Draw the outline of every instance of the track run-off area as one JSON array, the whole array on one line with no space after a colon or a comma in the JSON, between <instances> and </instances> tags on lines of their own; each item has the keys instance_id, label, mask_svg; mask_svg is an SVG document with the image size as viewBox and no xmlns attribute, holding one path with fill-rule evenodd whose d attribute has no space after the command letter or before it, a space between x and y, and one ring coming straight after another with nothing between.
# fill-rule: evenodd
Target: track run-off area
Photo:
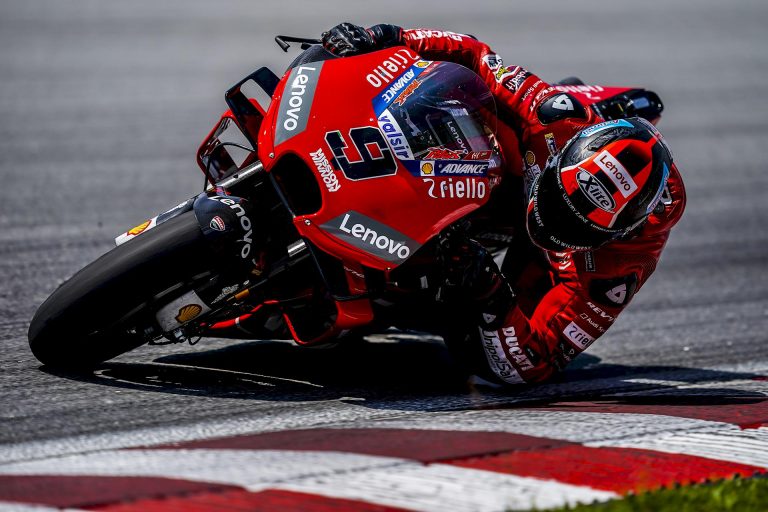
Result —
<instances>
[{"instance_id":1,"label":"track run-off area","mask_svg":"<svg viewBox=\"0 0 768 512\"><path fill-rule=\"evenodd\" d=\"M0 174L4 184L0 223L0 510L378 510L529 510L616 499L629 492L764 473L768 467L768 189L764 160L768 129L768 106L763 93L768 77L768 3L756 0L728 4L712 0L642 3L491 1L466 3L392 1L364 6L338 0L315 2L89 1L32 0L0 4ZM281 74L294 54L283 54L272 41L277 34L311 37L345 19L367 25L384 22L468 32L488 42L510 64L521 64L550 81L577 74L587 83L642 86L657 92L667 106L660 126L682 171L689 197L687 212L673 232L657 271L612 328L553 383L504 391L467 383L437 338L392 332L331 350L303 349L284 342L205 340L194 346L142 347L86 374L60 373L40 366L27 348L26 333L33 312L60 282L110 248L115 235L199 192L203 179L193 160L198 145L224 110L223 91L262 64Z\"/></svg>"}]
</instances>

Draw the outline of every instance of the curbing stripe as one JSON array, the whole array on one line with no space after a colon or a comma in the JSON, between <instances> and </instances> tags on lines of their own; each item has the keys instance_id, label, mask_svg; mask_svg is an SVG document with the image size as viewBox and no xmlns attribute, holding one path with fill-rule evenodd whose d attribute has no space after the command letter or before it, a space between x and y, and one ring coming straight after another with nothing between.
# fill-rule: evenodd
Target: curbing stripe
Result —
<instances>
[{"instance_id":1,"label":"curbing stripe","mask_svg":"<svg viewBox=\"0 0 768 512\"><path fill-rule=\"evenodd\" d=\"M313 429L285 431L189 442L148 448L145 449L226 449L259 450L323 451L341 452L407 459L426 463L507 451L540 450L571 444L565 441L504 432L404 429L371 428L345 429Z\"/></svg>"},{"instance_id":2,"label":"curbing stripe","mask_svg":"<svg viewBox=\"0 0 768 512\"><path fill-rule=\"evenodd\" d=\"M457 466L531 477L553 479L561 482L624 494L630 491L638 492L678 484L702 483L708 480L728 478L735 476L750 477L763 472L762 468L758 467L692 456L628 448L598 448L579 445L570 445L534 452L515 452L449 462Z\"/></svg>"},{"instance_id":3,"label":"curbing stripe","mask_svg":"<svg viewBox=\"0 0 768 512\"><path fill-rule=\"evenodd\" d=\"M116 477L80 475L76 476L24 475L1 475L0 480L0 501L13 502L71 508L77 507L84 508L94 504L130 501L153 496L192 494L204 492L222 492L238 488L231 486L157 477Z\"/></svg>"},{"instance_id":4,"label":"curbing stripe","mask_svg":"<svg viewBox=\"0 0 768 512\"><path fill-rule=\"evenodd\" d=\"M692 432L668 433L634 439L592 443L590 445L595 446L632 447L678 454L684 454L757 466L768 470L768 428L762 428L743 430L735 427Z\"/></svg>"},{"instance_id":5,"label":"curbing stripe","mask_svg":"<svg viewBox=\"0 0 768 512\"><path fill-rule=\"evenodd\" d=\"M269 490L253 493L243 490L232 490L220 493L207 493L175 497L142 500L129 503L121 503L89 508L89 510L105 512L166 512L171 511L196 512L219 512L223 510L238 510L252 512L272 512L276 511L287 512L335 512L347 510L358 512L404 512L404 509L352 500L333 498L310 494L278 490Z\"/></svg>"},{"instance_id":6,"label":"curbing stripe","mask_svg":"<svg viewBox=\"0 0 768 512\"><path fill-rule=\"evenodd\" d=\"M150 477L157 476L241 486L253 492L277 489L373 503L409 509L444 511L478 509L484 510L527 509L534 507L552 507L608 500L619 496L614 493L556 482L439 464L426 465L408 460L344 453L267 450L257 451L196 449L192 450L142 450L111 451L53 459L10 464L0 467L0 474L13 475L21 474L139 476Z\"/></svg>"},{"instance_id":7,"label":"curbing stripe","mask_svg":"<svg viewBox=\"0 0 768 512\"><path fill-rule=\"evenodd\" d=\"M395 470L381 469L304 480L298 483L281 485L282 489L381 503L391 506L431 512L464 512L472 510L493 511L543 509L606 501L617 498L618 494L554 481L531 478L441 464L409 465Z\"/></svg>"},{"instance_id":8,"label":"curbing stripe","mask_svg":"<svg viewBox=\"0 0 768 512\"><path fill-rule=\"evenodd\" d=\"M757 397L715 397L708 395L681 396L682 392L675 395L646 395L640 396L626 395L599 402L562 402L540 407L539 410L620 414L628 413L670 416L734 424L743 428L753 428L768 423L768 400L765 396ZM719 400L725 403L712 405L713 400Z\"/></svg>"}]
</instances>

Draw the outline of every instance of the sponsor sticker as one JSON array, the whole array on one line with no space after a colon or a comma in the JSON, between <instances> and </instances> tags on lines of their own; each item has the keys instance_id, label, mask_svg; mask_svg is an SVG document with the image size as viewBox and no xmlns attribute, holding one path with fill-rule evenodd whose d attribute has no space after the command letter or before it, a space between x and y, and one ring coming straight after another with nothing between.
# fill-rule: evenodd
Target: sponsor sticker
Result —
<instances>
[{"instance_id":1,"label":"sponsor sticker","mask_svg":"<svg viewBox=\"0 0 768 512\"><path fill-rule=\"evenodd\" d=\"M209 224L210 228L214 230L222 232L225 231L226 227L225 223L221 217L220 216L216 216L211 219L211 220Z\"/></svg>"},{"instance_id":2,"label":"sponsor sticker","mask_svg":"<svg viewBox=\"0 0 768 512\"><path fill-rule=\"evenodd\" d=\"M244 208L241 203L243 200L237 201L227 197L214 195L207 198L207 199L219 202L227 206L234 211L239 221L244 236L237 241L242 243L240 250L240 255L242 259L248 259L251 253L253 241L253 225ZM251 260L255 265L255 260Z\"/></svg>"},{"instance_id":3,"label":"sponsor sticker","mask_svg":"<svg viewBox=\"0 0 768 512\"><path fill-rule=\"evenodd\" d=\"M531 151L527 151L525 154L524 158L525 160L525 164L530 167L536 164L536 158L535 154Z\"/></svg>"},{"instance_id":4,"label":"sponsor sticker","mask_svg":"<svg viewBox=\"0 0 768 512\"><path fill-rule=\"evenodd\" d=\"M153 218L138 225L131 229L126 232L119 235L114 239L117 246L118 246L132 239L146 231L153 228L157 225L157 221L158 217L153 217Z\"/></svg>"},{"instance_id":5,"label":"sponsor sticker","mask_svg":"<svg viewBox=\"0 0 768 512\"><path fill-rule=\"evenodd\" d=\"M572 321L566 327L563 332L566 337L578 347L582 350L584 350L590 346L596 339L584 331L579 325Z\"/></svg>"},{"instance_id":6,"label":"sponsor sticker","mask_svg":"<svg viewBox=\"0 0 768 512\"><path fill-rule=\"evenodd\" d=\"M213 299L212 304L214 304L233 294L239 289L239 284L223 287L220 293L217 297Z\"/></svg>"},{"instance_id":7,"label":"sponsor sticker","mask_svg":"<svg viewBox=\"0 0 768 512\"><path fill-rule=\"evenodd\" d=\"M587 272L595 272L596 268L593 251L584 251L585 268Z\"/></svg>"},{"instance_id":8,"label":"sponsor sticker","mask_svg":"<svg viewBox=\"0 0 768 512\"><path fill-rule=\"evenodd\" d=\"M525 382L508 359L497 331L487 331L480 328L481 339L487 360L491 369L498 378L510 384L521 384Z\"/></svg>"},{"instance_id":9,"label":"sponsor sticker","mask_svg":"<svg viewBox=\"0 0 768 512\"><path fill-rule=\"evenodd\" d=\"M390 81L380 83L387 86L373 98L373 109L377 116L384 112L396 99L401 106L409 96L417 89L420 84L416 79L426 68L413 64L408 68ZM423 62L431 63L428 60ZM400 99L403 94L404 96Z\"/></svg>"},{"instance_id":10,"label":"sponsor sticker","mask_svg":"<svg viewBox=\"0 0 768 512\"><path fill-rule=\"evenodd\" d=\"M622 119L616 120L608 121L594 125L591 127L586 129L581 132L579 137L581 138L590 136L601 131L616 127L627 127L631 128L634 126L629 122Z\"/></svg>"},{"instance_id":11,"label":"sponsor sticker","mask_svg":"<svg viewBox=\"0 0 768 512\"><path fill-rule=\"evenodd\" d=\"M451 199L455 198L462 199L483 199L487 194L488 188L484 180L476 178L428 178L424 177L422 181L428 185L428 196L437 199Z\"/></svg>"},{"instance_id":12,"label":"sponsor sticker","mask_svg":"<svg viewBox=\"0 0 768 512\"><path fill-rule=\"evenodd\" d=\"M414 156L407 139L403 133L397 121L389 110L384 110L378 117L378 124L394 154L401 160L412 160Z\"/></svg>"},{"instance_id":13,"label":"sponsor sticker","mask_svg":"<svg viewBox=\"0 0 768 512\"><path fill-rule=\"evenodd\" d=\"M399 106L403 106L407 100L415 91L422 83L416 79L407 86L399 95L395 100L395 103Z\"/></svg>"},{"instance_id":14,"label":"sponsor sticker","mask_svg":"<svg viewBox=\"0 0 768 512\"><path fill-rule=\"evenodd\" d=\"M491 159L493 152L492 150L486 150L484 151L472 151L463 156L463 160L476 161L487 161Z\"/></svg>"},{"instance_id":15,"label":"sponsor sticker","mask_svg":"<svg viewBox=\"0 0 768 512\"><path fill-rule=\"evenodd\" d=\"M127 235L136 236L140 234L146 230L150 225L152 220L148 220L132 228L126 232Z\"/></svg>"},{"instance_id":16,"label":"sponsor sticker","mask_svg":"<svg viewBox=\"0 0 768 512\"><path fill-rule=\"evenodd\" d=\"M545 133L545 139L548 150L551 156L556 156L559 151L556 142L555 137L553 133Z\"/></svg>"},{"instance_id":17,"label":"sponsor sticker","mask_svg":"<svg viewBox=\"0 0 768 512\"><path fill-rule=\"evenodd\" d=\"M337 192L340 188L340 184L338 179L325 154L321 148L318 148L315 152L311 152L310 156L328 191L331 192Z\"/></svg>"},{"instance_id":18,"label":"sponsor sticker","mask_svg":"<svg viewBox=\"0 0 768 512\"><path fill-rule=\"evenodd\" d=\"M505 79L510 78L517 73L522 69L518 66L512 67L505 67L501 66L494 74L495 79L497 83L502 83Z\"/></svg>"},{"instance_id":19,"label":"sponsor sticker","mask_svg":"<svg viewBox=\"0 0 768 512\"><path fill-rule=\"evenodd\" d=\"M537 80L537 81L527 88L522 97L521 98L521 102L524 102L536 89L542 82L541 80Z\"/></svg>"},{"instance_id":20,"label":"sponsor sticker","mask_svg":"<svg viewBox=\"0 0 768 512\"><path fill-rule=\"evenodd\" d=\"M532 74L524 69L521 69L518 73L504 81L503 84L506 89L515 94L520 88L526 79Z\"/></svg>"},{"instance_id":21,"label":"sponsor sticker","mask_svg":"<svg viewBox=\"0 0 768 512\"><path fill-rule=\"evenodd\" d=\"M609 279L595 279L590 282L590 296L597 302L613 307L618 307L626 305L631 299L637 288L637 277L635 273L621 277Z\"/></svg>"},{"instance_id":22,"label":"sponsor sticker","mask_svg":"<svg viewBox=\"0 0 768 512\"><path fill-rule=\"evenodd\" d=\"M572 101L567 94L563 94L555 97L551 105L553 109L565 111L570 111L574 110L574 106Z\"/></svg>"},{"instance_id":23,"label":"sponsor sticker","mask_svg":"<svg viewBox=\"0 0 768 512\"><path fill-rule=\"evenodd\" d=\"M200 315L203 310L202 306L198 304L188 304L180 308L176 317L175 318L178 323L183 324L195 318Z\"/></svg>"},{"instance_id":24,"label":"sponsor sticker","mask_svg":"<svg viewBox=\"0 0 768 512\"><path fill-rule=\"evenodd\" d=\"M424 160L422 161L407 161L403 162L410 173L415 176L419 177L442 176L464 176L485 177L490 164L486 161L444 160Z\"/></svg>"},{"instance_id":25,"label":"sponsor sticker","mask_svg":"<svg viewBox=\"0 0 768 512\"><path fill-rule=\"evenodd\" d=\"M503 62L502 58L498 55L494 53L489 53L482 57L482 62L488 67L492 70L495 71L503 66Z\"/></svg>"},{"instance_id":26,"label":"sponsor sticker","mask_svg":"<svg viewBox=\"0 0 768 512\"><path fill-rule=\"evenodd\" d=\"M319 76L324 62L316 62L298 66L292 69L283 92L278 111L275 138L275 146L285 142L305 130L314 97Z\"/></svg>"},{"instance_id":27,"label":"sponsor sticker","mask_svg":"<svg viewBox=\"0 0 768 512\"><path fill-rule=\"evenodd\" d=\"M604 88L600 86L590 85L555 85L555 89L564 92L577 93L585 95L589 99L597 100L601 99L601 95L599 93L603 92Z\"/></svg>"},{"instance_id":28,"label":"sponsor sticker","mask_svg":"<svg viewBox=\"0 0 768 512\"><path fill-rule=\"evenodd\" d=\"M598 322L594 320L586 313L581 313L578 317L585 321L590 325L597 330L602 333L603 333L607 330L605 328L598 324Z\"/></svg>"},{"instance_id":29,"label":"sponsor sticker","mask_svg":"<svg viewBox=\"0 0 768 512\"><path fill-rule=\"evenodd\" d=\"M190 291L181 296L162 307L156 314L156 320L164 332L170 332L187 322L211 310L194 291Z\"/></svg>"},{"instance_id":30,"label":"sponsor sticker","mask_svg":"<svg viewBox=\"0 0 768 512\"><path fill-rule=\"evenodd\" d=\"M376 88L380 88L389 83L404 70L413 65L422 69L427 67L431 62L421 60L419 56L408 49L402 48L391 55L365 76L369 84Z\"/></svg>"},{"instance_id":31,"label":"sponsor sticker","mask_svg":"<svg viewBox=\"0 0 768 512\"><path fill-rule=\"evenodd\" d=\"M502 328L502 333L504 337L504 343L510 356L512 357L520 370L529 370L533 369L533 365L525 353L521 350L514 326L510 326Z\"/></svg>"},{"instance_id":32,"label":"sponsor sticker","mask_svg":"<svg viewBox=\"0 0 768 512\"><path fill-rule=\"evenodd\" d=\"M576 176L576 180L579 188L589 201L602 210L613 213L616 206L615 201L609 192L605 187L598 179L583 168L579 167Z\"/></svg>"},{"instance_id":33,"label":"sponsor sticker","mask_svg":"<svg viewBox=\"0 0 768 512\"><path fill-rule=\"evenodd\" d=\"M612 323L615 319L615 317L607 313L601 308L589 300L586 305L603 320L604 318L607 322Z\"/></svg>"},{"instance_id":34,"label":"sponsor sticker","mask_svg":"<svg viewBox=\"0 0 768 512\"><path fill-rule=\"evenodd\" d=\"M634 181L629 173L619 161L610 153L605 149L594 158L595 164L603 170L614 183L624 198L626 198L637 190L638 186Z\"/></svg>"},{"instance_id":35,"label":"sponsor sticker","mask_svg":"<svg viewBox=\"0 0 768 512\"><path fill-rule=\"evenodd\" d=\"M432 147L427 149L428 153L424 158L426 160L460 160L464 154L463 152L457 151L442 147Z\"/></svg>"},{"instance_id":36,"label":"sponsor sticker","mask_svg":"<svg viewBox=\"0 0 768 512\"><path fill-rule=\"evenodd\" d=\"M463 35L451 31L429 30L425 30L419 29L408 32L408 38L411 40L417 40L435 38L448 38L460 42L463 40Z\"/></svg>"},{"instance_id":37,"label":"sponsor sticker","mask_svg":"<svg viewBox=\"0 0 768 512\"><path fill-rule=\"evenodd\" d=\"M387 261L399 263L405 260L418 248L420 244L390 227L355 211L350 211L320 226L326 231L332 235L357 248Z\"/></svg>"}]
</instances>

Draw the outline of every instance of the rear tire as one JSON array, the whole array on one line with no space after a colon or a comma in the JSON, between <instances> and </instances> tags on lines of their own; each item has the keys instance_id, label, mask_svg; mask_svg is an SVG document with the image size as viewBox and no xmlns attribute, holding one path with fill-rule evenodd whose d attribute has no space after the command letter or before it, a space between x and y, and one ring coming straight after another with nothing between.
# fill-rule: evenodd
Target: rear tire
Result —
<instances>
[{"instance_id":1,"label":"rear tire","mask_svg":"<svg viewBox=\"0 0 768 512\"><path fill-rule=\"evenodd\" d=\"M90 367L144 344L146 339L142 332L130 332L129 328L141 313L141 306L159 293L207 269L213 260L197 222L194 212L190 211L169 220L115 248L81 270L60 286L38 309L31 322L28 334L30 348L37 359L45 365L62 369L81 369Z\"/></svg>"}]
</instances>

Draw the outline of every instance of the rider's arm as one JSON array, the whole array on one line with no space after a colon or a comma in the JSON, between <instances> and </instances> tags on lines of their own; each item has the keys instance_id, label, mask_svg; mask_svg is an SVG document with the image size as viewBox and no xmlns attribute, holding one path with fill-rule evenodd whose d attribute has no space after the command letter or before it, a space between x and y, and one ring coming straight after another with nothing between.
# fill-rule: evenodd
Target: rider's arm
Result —
<instances>
[{"instance_id":1,"label":"rider's arm","mask_svg":"<svg viewBox=\"0 0 768 512\"><path fill-rule=\"evenodd\" d=\"M506 123L519 128L523 144L527 144L531 129L539 125L535 110L542 101L558 93L550 85L520 66L505 66L501 58L486 44L470 36L446 31L423 29L403 30L400 36L401 42L427 59L451 61L469 68L479 75L489 87L504 113L513 116Z\"/></svg>"},{"instance_id":2,"label":"rider's arm","mask_svg":"<svg viewBox=\"0 0 768 512\"><path fill-rule=\"evenodd\" d=\"M553 128L541 125L556 122L574 125L574 129L593 124L597 117L591 109L583 109L573 97L558 102L555 96L564 95L549 84L520 66L504 66L501 57L493 52L489 46L471 36L447 31L424 29L405 30L395 25L381 24L366 29L349 23L342 23L322 34L322 42L326 49L338 55L354 55L391 46L406 45L427 59L449 61L464 65L478 74L489 87L497 101L500 116L504 124L514 128L520 141L525 146L529 146L538 135L544 145L542 129L551 132Z\"/></svg>"},{"instance_id":3,"label":"rider's arm","mask_svg":"<svg viewBox=\"0 0 768 512\"><path fill-rule=\"evenodd\" d=\"M577 355L586 349L598 338L608 330L636 292L654 271L658 257L668 237L667 232L624 243L617 243L590 253L552 254L552 273L556 283L535 306L513 304L501 321L487 323L483 320L479 328L480 341L491 372L485 376L511 384L546 380L555 372L561 370ZM622 261L618 267L615 261Z\"/></svg>"},{"instance_id":4,"label":"rider's arm","mask_svg":"<svg viewBox=\"0 0 768 512\"><path fill-rule=\"evenodd\" d=\"M633 297L654 271L671 229L681 217L686 201L685 190L677 168L673 166L665 195L663 211L651 215L638 236L624 241L616 241L590 252L548 253L550 260L551 288L536 303L526 302L523 289L517 290L519 301L510 304L501 320L488 323L492 318L483 314L479 333L483 355L474 359L484 362L477 370L491 369L480 374L506 383L538 382L543 381L562 368L608 330Z\"/></svg>"}]
</instances>

